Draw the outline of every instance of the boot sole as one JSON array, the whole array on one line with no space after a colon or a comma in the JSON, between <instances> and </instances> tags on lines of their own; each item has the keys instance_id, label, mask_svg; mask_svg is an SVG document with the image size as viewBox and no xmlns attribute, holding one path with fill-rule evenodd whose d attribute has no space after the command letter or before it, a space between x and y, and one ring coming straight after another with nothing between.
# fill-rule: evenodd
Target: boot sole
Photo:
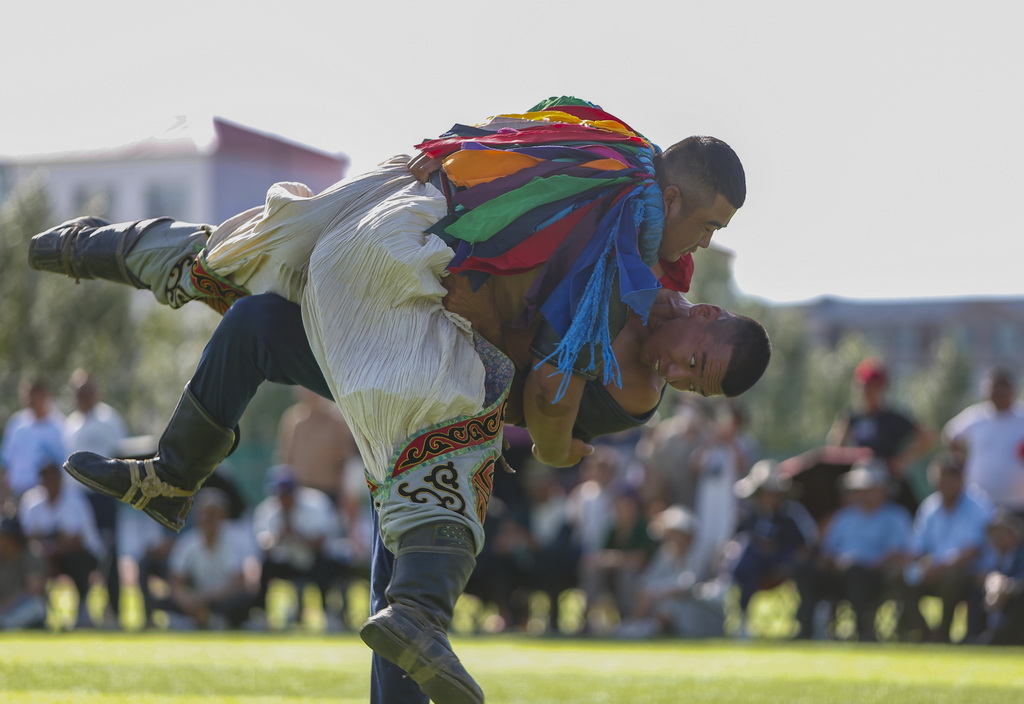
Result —
<instances>
[{"instance_id":1,"label":"boot sole","mask_svg":"<svg viewBox=\"0 0 1024 704\"><path fill-rule=\"evenodd\" d=\"M467 688L463 683L443 672L439 672L424 683L418 681L421 690L435 704L484 704L483 690ZM394 633L384 623L370 620L360 630L360 637L374 652L397 666L407 648L402 639Z\"/></svg>"},{"instance_id":2,"label":"boot sole","mask_svg":"<svg viewBox=\"0 0 1024 704\"><path fill-rule=\"evenodd\" d=\"M63 466L64 471L66 472L79 482L97 492L121 501L122 495L112 491L106 487L95 482L85 475L81 474L70 462L65 462ZM184 525L174 521L172 521L161 513L148 506L141 510L162 525L175 533L179 533Z\"/></svg>"}]
</instances>

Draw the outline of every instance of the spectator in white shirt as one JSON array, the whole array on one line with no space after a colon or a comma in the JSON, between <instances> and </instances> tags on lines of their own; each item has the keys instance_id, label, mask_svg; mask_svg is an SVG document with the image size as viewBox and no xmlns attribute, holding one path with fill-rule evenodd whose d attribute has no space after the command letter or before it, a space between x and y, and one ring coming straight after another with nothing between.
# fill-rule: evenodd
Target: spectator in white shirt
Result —
<instances>
[{"instance_id":1,"label":"spectator in white shirt","mask_svg":"<svg viewBox=\"0 0 1024 704\"><path fill-rule=\"evenodd\" d=\"M39 484L25 492L20 502L19 513L22 526L27 537L39 546L41 554L47 562L50 576L67 575L73 581L79 596L77 627L89 627L93 624L86 605L89 588L89 576L103 556L103 547L91 509L81 492L66 490L62 471L54 461L39 469Z\"/></svg>"},{"instance_id":2,"label":"spectator in white shirt","mask_svg":"<svg viewBox=\"0 0 1024 704\"><path fill-rule=\"evenodd\" d=\"M944 439L953 449L966 452L966 483L980 488L997 507L1005 508L1024 517L1024 406L1016 398L1015 377L1006 369L995 368L986 375L984 385L985 401L968 407L946 424L943 433Z\"/></svg>"},{"instance_id":3,"label":"spectator in white shirt","mask_svg":"<svg viewBox=\"0 0 1024 704\"><path fill-rule=\"evenodd\" d=\"M206 628L216 628L225 625L231 628L239 628L248 617L254 596L247 588L243 568L248 546L237 532L226 530L229 501L226 495L218 489L205 488L197 495L194 509L195 527L176 541L170 555L171 593L170 608L186 617L186 624Z\"/></svg>"},{"instance_id":4,"label":"spectator in white shirt","mask_svg":"<svg viewBox=\"0 0 1024 704\"><path fill-rule=\"evenodd\" d=\"M271 469L271 486L273 493L256 506L253 516L253 530L263 558L260 592L257 604L264 607L270 580L286 580L299 585L312 581L320 591L326 607L328 603L327 594L333 581L342 576L342 566L329 558L325 549L327 542L339 532L338 514L329 496L320 490L299 486L289 466L280 465ZM302 622L304 602L300 588L297 619ZM341 614L331 614L339 619Z\"/></svg>"},{"instance_id":5,"label":"spectator in white shirt","mask_svg":"<svg viewBox=\"0 0 1024 704\"><path fill-rule=\"evenodd\" d=\"M65 424L66 446L69 452L87 451L106 456L120 456L127 433L123 419L114 408L100 400L100 390L96 381L84 369L78 369L71 376L70 385L74 394L76 408L68 417ZM119 502L115 499L91 490L86 490L86 495L94 514L97 527L104 545L105 558L99 569L105 580L108 597L106 616L107 625L114 627L118 625L121 581L117 543L117 523Z\"/></svg>"}]
</instances>

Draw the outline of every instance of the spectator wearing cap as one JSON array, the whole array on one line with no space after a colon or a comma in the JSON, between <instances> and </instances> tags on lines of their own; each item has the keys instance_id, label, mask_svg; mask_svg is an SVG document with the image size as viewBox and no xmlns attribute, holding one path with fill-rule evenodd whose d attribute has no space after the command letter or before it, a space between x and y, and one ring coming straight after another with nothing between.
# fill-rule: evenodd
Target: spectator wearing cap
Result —
<instances>
[{"instance_id":1,"label":"spectator wearing cap","mask_svg":"<svg viewBox=\"0 0 1024 704\"><path fill-rule=\"evenodd\" d=\"M28 543L17 520L13 518L0 519L0 630L12 630L28 628L40 628L44 626L47 612L45 593L46 571L45 565L33 546Z\"/></svg>"},{"instance_id":2,"label":"spectator wearing cap","mask_svg":"<svg viewBox=\"0 0 1024 704\"><path fill-rule=\"evenodd\" d=\"M52 406L50 386L42 379L29 382L22 382L20 392L25 407L13 414L6 425L0 450L0 468L3 472L0 500L8 493L16 503L26 491L38 484L40 468L49 462L55 462L60 466L67 456L64 440L64 416Z\"/></svg>"},{"instance_id":3,"label":"spectator wearing cap","mask_svg":"<svg viewBox=\"0 0 1024 704\"><path fill-rule=\"evenodd\" d=\"M772 460L762 460L754 464L747 476L735 483L735 494L743 502L741 516L734 541L727 553L739 555L731 571L732 580L739 588L739 605L741 613L740 637L747 636L746 621L747 609L754 594L758 591L772 588L791 577L797 565L805 559L817 540L817 530L814 520L801 504L789 498L790 480L780 474L778 463Z\"/></svg>"},{"instance_id":4,"label":"spectator wearing cap","mask_svg":"<svg viewBox=\"0 0 1024 704\"><path fill-rule=\"evenodd\" d=\"M339 532L338 517L331 498L322 491L299 485L291 466L279 465L271 469L270 495L257 505L253 514L253 531L262 555L262 567L260 588L257 605L265 609L267 591L271 580L280 579L301 585L311 581L320 590L324 605L328 604L327 595L332 582L338 577L341 566L329 558L326 551L328 542ZM298 620L302 622L304 604L301 587L298 591ZM331 627L340 627L342 614L331 614L330 618L338 620Z\"/></svg>"},{"instance_id":5,"label":"spectator wearing cap","mask_svg":"<svg viewBox=\"0 0 1024 704\"><path fill-rule=\"evenodd\" d=\"M169 601L157 604L157 608L164 608L176 616L171 619L172 627L201 628L240 627L247 619L255 595L248 589L244 576L244 560L248 550L248 542L237 532L226 529L230 503L227 495L218 489L204 488L196 496L194 512L195 526L177 540L170 554L169 563L171 593Z\"/></svg>"},{"instance_id":6,"label":"spectator wearing cap","mask_svg":"<svg viewBox=\"0 0 1024 704\"><path fill-rule=\"evenodd\" d=\"M947 423L943 430L943 438L951 448L966 453L965 475L967 484L975 486L982 490L996 506L1006 508L1024 518L1024 406L1017 399L1016 384L1013 374L1006 369L996 368L986 374L983 386L986 399L965 409Z\"/></svg>"},{"instance_id":7,"label":"spectator wearing cap","mask_svg":"<svg viewBox=\"0 0 1024 704\"><path fill-rule=\"evenodd\" d=\"M825 531L817 557L809 561L797 571L796 580L801 599L797 615L800 629L797 637L808 638L812 635L815 608L821 601L848 600L854 612L859 640L877 641L874 624L876 610L885 591L895 580L906 559L911 537L911 518L906 509L888 500L888 473L883 461L874 458L856 464L843 476L842 485L849 502L836 513Z\"/></svg>"},{"instance_id":8,"label":"spectator wearing cap","mask_svg":"<svg viewBox=\"0 0 1024 704\"><path fill-rule=\"evenodd\" d=\"M916 640L925 639L938 642L948 642L956 605L969 599L978 559L986 543L986 532L992 512L988 499L979 492L964 488L964 468L962 459L954 453L943 453L929 465L929 476L936 491L924 500L916 515L910 551L910 560L903 570L903 611L897 628L902 638ZM938 629L930 633L919 607L920 598L927 595L940 597L942 604L942 618Z\"/></svg>"},{"instance_id":9,"label":"spectator wearing cap","mask_svg":"<svg viewBox=\"0 0 1024 704\"><path fill-rule=\"evenodd\" d=\"M984 607L987 614L987 628L977 641L995 645L1024 645L1024 522L1015 514L1004 509L996 509L987 529L988 547L985 557L982 584Z\"/></svg>"},{"instance_id":10,"label":"spectator wearing cap","mask_svg":"<svg viewBox=\"0 0 1024 704\"><path fill-rule=\"evenodd\" d=\"M916 511L919 502L909 481L908 472L911 465L929 451L933 444L932 434L921 427L913 418L890 405L887 398L889 375L884 363L876 358L867 358L857 365L853 375L859 398L859 407L838 416L827 436L829 444L870 448L874 456L883 460L894 489L894 499L912 514Z\"/></svg>"},{"instance_id":11,"label":"spectator wearing cap","mask_svg":"<svg viewBox=\"0 0 1024 704\"><path fill-rule=\"evenodd\" d=\"M658 635L671 635L689 638L723 637L724 631L724 586L716 580L700 582L693 568L691 550L698 527L693 514L682 506L673 505L654 516L650 525L651 534L658 542L658 547L648 567L641 573L632 610L617 632L620 637L652 637Z\"/></svg>"},{"instance_id":12,"label":"spectator wearing cap","mask_svg":"<svg viewBox=\"0 0 1024 704\"><path fill-rule=\"evenodd\" d=\"M87 608L87 597L90 585L90 575L103 557L103 546L91 508L81 491L68 489L62 471L55 462L49 462L38 471L39 484L25 492L19 505L19 516L26 536L35 543L47 564L49 577L65 575L74 583L79 599L76 627L92 627L92 621Z\"/></svg>"},{"instance_id":13,"label":"spectator wearing cap","mask_svg":"<svg viewBox=\"0 0 1024 704\"><path fill-rule=\"evenodd\" d=\"M619 617L631 612L636 593L638 575L646 566L656 547L648 529L648 522L644 514L639 494L633 487L623 483L618 483L613 487L612 519L600 550L586 557L581 565L581 581L587 600L587 627L590 632L602 630L604 624L600 622L601 606L610 596Z\"/></svg>"},{"instance_id":14,"label":"spectator wearing cap","mask_svg":"<svg viewBox=\"0 0 1024 704\"><path fill-rule=\"evenodd\" d=\"M985 551L982 556L978 579L980 596L985 616L985 627L983 632L972 638L971 643L998 646L1024 646L1024 522L1015 514L1005 509L996 509L988 523Z\"/></svg>"}]
</instances>

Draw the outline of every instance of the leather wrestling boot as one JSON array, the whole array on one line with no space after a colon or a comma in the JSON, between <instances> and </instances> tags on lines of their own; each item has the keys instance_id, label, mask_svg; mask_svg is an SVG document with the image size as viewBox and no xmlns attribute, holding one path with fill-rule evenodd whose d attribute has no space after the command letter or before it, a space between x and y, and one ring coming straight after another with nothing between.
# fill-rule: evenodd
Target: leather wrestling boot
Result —
<instances>
[{"instance_id":1,"label":"leather wrestling boot","mask_svg":"<svg viewBox=\"0 0 1024 704\"><path fill-rule=\"evenodd\" d=\"M179 533L191 508L194 494L233 448L236 437L235 431L224 427L209 415L186 386L185 390L169 423L159 441L157 456L147 460L113 459L89 452L77 452L71 455L64 466L65 470L78 481L101 493L118 499L146 513L171 530Z\"/></svg>"},{"instance_id":2,"label":"leather wrestling boot","mask_svg":"<svg viewBox=\"0 0 1024 704\"><path fill-rule=\"evenodd\" d=\"M405 670L435 704L483 704L484 693L453 652L447 634L456 601L467 583L475 564L472 535L465 525L453 522L440 522L411 530L402 538L395 556L393 575L386 593L390 605L370 618L359 631L363 641L378 654Z\"/></svg>"},{"instance_id":3,"label":"leather wrestling boot","mask_svg":"<svg viewBox=\"0 0 1024 704\"><path fill-rule=\"evenodd\" d=\"M133 222L111 224L99 218L87 216L73 219L35 236L31 239L29 247L29 264L33 269L63 274L75 279L103 279L143 289L149 289L127 266L125 258L147 230L155 224L170 218L158 218Z\"/></svg>"}]
</instances>

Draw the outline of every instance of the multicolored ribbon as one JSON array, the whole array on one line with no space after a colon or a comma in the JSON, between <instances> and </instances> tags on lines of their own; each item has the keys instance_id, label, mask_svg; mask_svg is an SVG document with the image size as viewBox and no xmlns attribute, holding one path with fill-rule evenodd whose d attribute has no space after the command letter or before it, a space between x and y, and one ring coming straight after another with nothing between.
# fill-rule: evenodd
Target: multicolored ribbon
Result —
<instances>
[{"instance_id":1,"label":"multicolored ribbon","mask_svg":"<svg viewBox=\"0 0 1024 704\"><path fill-rule=\"evenodd\" d=\"M552 357L563 376L561 394L566 389L574 360L585 346L600 348L605 381L622 384L608 326L608 308L617 277L620 299L645 320L660 284L650 267L657 262L664 224L661 193L655 177L654 158L661 150L618 118L583 100L562 96L542 102L525 113L498 115L477 126L456 125L441 137L416 145L425 154L442 160L444 175L458 188L451 198L452 213L429 230L446 240L457 251L448 269L453 272L468 272L477 287L490 275L508 276L542 268L526 297L528 304L521 323L528 324L539 310L563 338Z\"/></svg>"}]
</instances>

